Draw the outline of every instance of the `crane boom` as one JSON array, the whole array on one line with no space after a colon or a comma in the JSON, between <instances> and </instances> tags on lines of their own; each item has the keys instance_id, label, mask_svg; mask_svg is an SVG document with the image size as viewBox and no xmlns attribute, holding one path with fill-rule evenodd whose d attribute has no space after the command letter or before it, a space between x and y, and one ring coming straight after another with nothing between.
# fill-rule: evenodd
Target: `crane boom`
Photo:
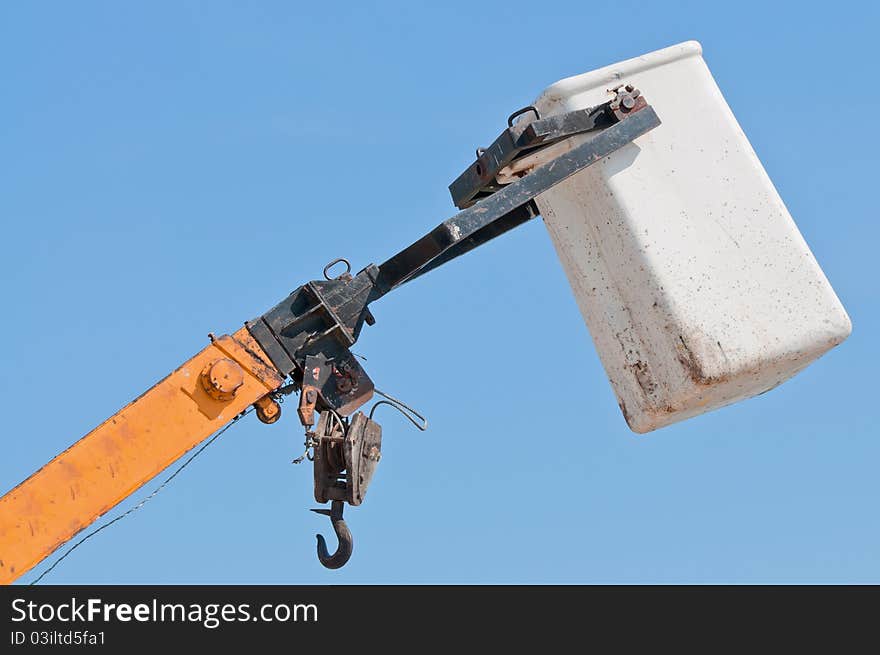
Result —
<instances>
[{"instance_id":1,"label":"crane boom","mask_svg":"<svg viewBox=\"0 0 880 655\"><path fill-rule=\"evenodd\" d=\"M280 416L279 395L299 391L297 413L306 433L306 447L314 453L315 499L321 503L332 502L332 510L316 510L329 516L341 543L335 555L329 555L321 537L318 541L319 560L330 569L344 565L352 551L351 535L342 517L343 504L360 505L381 456L381 426L357 409L372 398L375 386L350 349L364 326L375 323L368 305L401 285L477 247L538 215L533 198L627 145L660 124L660 118L632 85L615 88L612 99L595 107L543 120L535 113L534 121L514 124L512 116L504 133L453 185L452 193L461 211L378 266L371 264L352 276L347 260L336 260L324 268L324 280L312 280L294 290L286 299L230 336L220 337L160 382L0 498L0 583L10 584L173 462L253 405L261 422L274 423ZM501 172L518 158L574 137L583 137L548 162L517 174L511 182L499 181ZM332 278L327 272L337 261L346 263L346 271Z\"/></svg>"},{"instance_id":2,"label":"crane boom","mask_svg":"<svg viewBox=\"0 0 880 655\"><path fill-rule=\"evenodd\" d=\"M228 423L248 407L279 387L284 379L271 365L267 356L243 327L232 335L220 337L169 375L56 457L0 499L0 583L9 584L25 573L65 542L159 473L182 455Z\"/></svg>"}]
</instances>

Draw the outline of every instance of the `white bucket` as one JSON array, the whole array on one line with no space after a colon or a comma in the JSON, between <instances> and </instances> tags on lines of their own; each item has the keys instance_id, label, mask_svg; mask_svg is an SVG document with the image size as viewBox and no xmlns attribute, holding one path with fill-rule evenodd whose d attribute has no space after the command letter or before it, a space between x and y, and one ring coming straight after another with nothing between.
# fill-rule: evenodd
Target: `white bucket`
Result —
<instances>
[{"instance_id":1,"label":"white bucket","mask_svg":"<svg viewBox=\"0 0 880 655\"><path fill-rule=\"evenodd\" d=\"M547 88L534 104L542 117L600 104L610 98L608 90L624 83L635 85L658 113L663 124L607 158L538 197L537 202L627 422L633 431L646 432L763 392L787 379L851 334L849 319L724 99L702 57L699 43L691 41L558 82Z\"/></svg>"}]
</instances>

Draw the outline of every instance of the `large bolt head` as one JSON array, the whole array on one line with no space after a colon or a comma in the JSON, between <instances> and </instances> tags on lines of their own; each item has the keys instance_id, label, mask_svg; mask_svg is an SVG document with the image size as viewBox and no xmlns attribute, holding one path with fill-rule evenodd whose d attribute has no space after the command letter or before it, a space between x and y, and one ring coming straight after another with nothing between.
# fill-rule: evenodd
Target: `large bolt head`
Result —
<instances>
[{"instance_id":1,"label":"large bolt head","mask_svg":"<svg viewBox=\"0 0 880 655\"><path fill-rule=\"evenodd\" d=\"M217 400L226 401L230 400L234 397L236 392L244 383L244 372L239 364L228 358L221 358L209 364L202 372L200 376L203 388L209 395Z\"/></svg>"}]
</instances>

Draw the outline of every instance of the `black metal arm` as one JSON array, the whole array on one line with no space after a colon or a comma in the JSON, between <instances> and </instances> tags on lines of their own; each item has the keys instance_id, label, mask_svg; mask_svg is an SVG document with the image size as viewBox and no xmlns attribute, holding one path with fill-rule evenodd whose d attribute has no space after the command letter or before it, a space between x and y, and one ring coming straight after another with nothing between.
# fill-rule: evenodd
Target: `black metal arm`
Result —
<instances>
[{"instance_id":1,"label":"black metal arm","mask_svg":"<svg viewBox=\"0 0 880 655\"><path fill-rule=\"evenodd\" d=\"M349 350L357 339L364 323L374 322L367 306L397 287L461 255L527 221L539 214L533 198L619 149L661 124L655 112L632 87L620 88L616 99L598 107L546 119L537 119L523 127L516 123L495 141L509 145L495 147L491 180L470 178L468 171L487 165L486 152L452 185L463 194L456 201L466 205L475 194L483 198L437 226L432 231L378 266L371 264L354 276L347 272L333 279L309 282L261 317L247 324L251 333L282 373L292 376L298 387L314 389L317 394L311 405L312 410L332 409L347 416L372 396L373 384ZM515 159L515 152L532 152L538 146L587 132L592 137L503 187L495 181L496 173Z\"/></svg>"},{"instance_id":2,"label":"black metal arm","mask_svg":"<svg viewBox=\"0 0 880 655\"><path fill-rule=\"evenodd\" d=\"M405 282L482 244L535 216L538 212L532 201L537 196L581 170L609 155L660 124L659 118L650 106L646 106L622 120L598 131L594 137L536 169L517 181L503 187L440 224L428 234L389 259L379 266L379 273L370 301L374 301Z\"/></svg>"}]
</instances>

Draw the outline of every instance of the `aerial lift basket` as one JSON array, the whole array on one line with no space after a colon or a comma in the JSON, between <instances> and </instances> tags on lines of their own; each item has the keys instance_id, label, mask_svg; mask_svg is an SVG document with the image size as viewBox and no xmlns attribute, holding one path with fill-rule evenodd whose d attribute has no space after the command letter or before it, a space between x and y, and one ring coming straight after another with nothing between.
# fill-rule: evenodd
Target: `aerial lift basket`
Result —
<instances>
[{"instance_id":1,"label":"aerial lift basket","mask_svg":"<svg viewBox=\"0 0 880 655\"><path fill-rule=\"evenodd\" d=\"M698 42L690 41L555 83L545 90L520 120L549 117L598 104L608 98L608 90L622 83L638 87L662 119L662 125L536 197L536 201L628 424L635 432L647 432L771 389L844 340L852 330L850 320L799 231L706 66ZM518 165L521 170L541 162L540 152Z\"/></svg>"}]
</instances>

